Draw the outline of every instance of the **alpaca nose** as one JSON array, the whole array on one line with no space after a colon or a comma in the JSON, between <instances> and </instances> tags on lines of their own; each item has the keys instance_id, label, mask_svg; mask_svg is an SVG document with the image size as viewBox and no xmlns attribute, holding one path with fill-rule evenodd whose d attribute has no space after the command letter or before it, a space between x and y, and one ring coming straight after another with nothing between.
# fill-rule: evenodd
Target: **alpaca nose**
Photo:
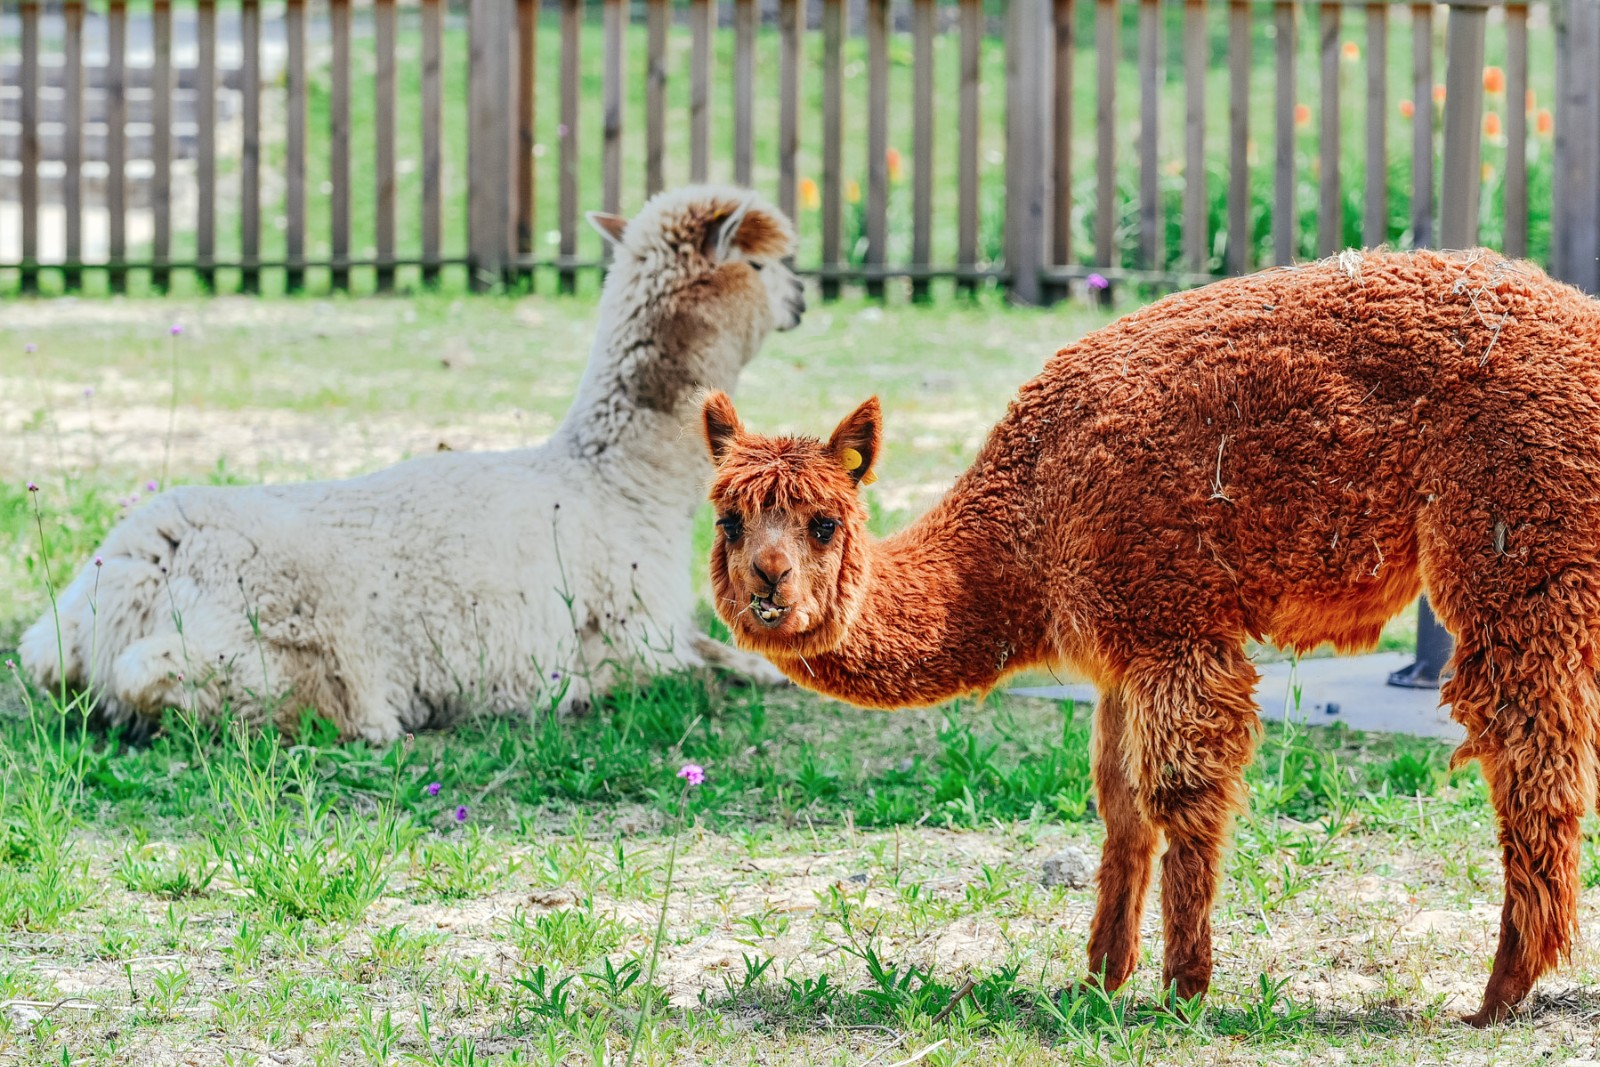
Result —
<instances>
[{"instance_id":1,"label":"alpaca nose","mask_svg":"<svg viewBox=\"0 0 1600 1067\"><path fill-rule=\"evenodd\" d=\"M768 556L759 561L752 562L752 568L756 576L770 588L775 590L780 583L790 574L792 569L786 559Z\"/></svg>"}]
</instances>

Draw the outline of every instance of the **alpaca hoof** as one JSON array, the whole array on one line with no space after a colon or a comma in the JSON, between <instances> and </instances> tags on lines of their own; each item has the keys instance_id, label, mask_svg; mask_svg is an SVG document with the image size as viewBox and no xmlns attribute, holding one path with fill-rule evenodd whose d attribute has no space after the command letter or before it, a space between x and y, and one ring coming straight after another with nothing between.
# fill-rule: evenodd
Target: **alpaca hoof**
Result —
<instances>
[{"instance_id":1,"label":"alpaca hoof","mask_svg":"<svg viewBox=\"0 0 1600 1067\"><path fill-rule=\"evenodd\" d=\"M1478 1029L1484 1029L1498 1024L1509 1018L1513 1013L1513 1006L1505 1003L1496 1003L1492 1005L1486 1003L1477 1012L1459 1017L1461 1021L1468 1026Z\"/></svg>"}]
</instances>

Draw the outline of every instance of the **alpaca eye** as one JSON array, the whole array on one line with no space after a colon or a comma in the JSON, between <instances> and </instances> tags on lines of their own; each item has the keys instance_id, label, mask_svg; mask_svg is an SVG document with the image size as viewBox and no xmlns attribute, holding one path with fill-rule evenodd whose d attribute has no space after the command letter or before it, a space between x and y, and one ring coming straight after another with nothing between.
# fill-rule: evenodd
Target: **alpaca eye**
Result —
<instances>
[{"instance_id":1,"label":"alpaca eye","mask_svg":"<svg viewBox=\"0 0 1600 1067\"><path fill-rule=\"evenodd\" d=\"M715 525L721 529L725 538L728 542L736 542L743 536L743 525L741 516L729 514L716 521Z\"/></svg>"},{"instance_id":2,"label":"alpaca eye","mask_svg":"<svg viewBox=\"0 0 1600 1067\"><path fill-rule=\"evenodd\" d=\"M817 519L812 522L811 531L814 537L822 544L828 544L835 533L837 528L837 521L829 519Z\"/></svg>"},{"instance_id":3,"label":"alpaca eye","mask_svg":"<svg viewBox=\"0 0 1600 1067\"><path fill-rule=\"evenodd\" d=\"M752 268L757 271L760 271L765 267L763 262L751 260L749 263Z\"/></svg>"}]
</instances>

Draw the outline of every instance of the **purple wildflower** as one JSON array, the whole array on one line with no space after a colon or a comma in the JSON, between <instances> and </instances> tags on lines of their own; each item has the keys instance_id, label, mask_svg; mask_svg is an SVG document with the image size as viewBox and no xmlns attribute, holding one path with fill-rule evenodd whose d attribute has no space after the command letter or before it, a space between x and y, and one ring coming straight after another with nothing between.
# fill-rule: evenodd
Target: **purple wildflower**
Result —
<instances>
[{"instance_id":1,"label":"purple wildflower","mask_svg":"<svg viewBox=\"0 0 1600 1067\"><path fill-rule=\"evenodd\" d=\"M26 484L26 490L30 493L37 493L39 489L38 485L34 481L30 480Z\"/></svg>"},{"instance_id":2,"label":"purple wildflower","mask_svg":"<svg viewBox=\"0 0 1600 1067\"><path fill-rule=\"evenodd\" d=\"M462 805L456 808L454 815L456 823L464 823L468 820L469 810L467 806Z\"/></svg>"},{"instance_id":3,"label":"purple wildflower","mask_svg":"<svg viewBox=\"0 0 1600 1067\"><path fill-rule=\"evenodd\" d=\"M697 764L690 763L683 766L676 776L683 779L691 786L699 786L705 781L706 775L704 768Z\"/></svg>"},{"instance_id":4,"label":"purple wildflower","mask_svg":"<svg viewBox=\"0 0 1600 1067\"><path fill-rule=\"evenodd\" d=\"M103 557L99 555L95 555L93 562L93 565L97 568L103 567L104 562Z\"/></svg>"},{"instance_id":5,"label":"purple wildflower","mask_svg":"<svg viewBox=\"0 0 1600 1067\"><path fill-rule=\"evenodd\" d=\"M25 354L34 354L37 350L37 345L31 342L25 344L24 348Z\"/></svg>"},{"instance_id":6,"label":"purple wildflower","mask_svg":"<svg viewBox=\"0 0 1600 1067\"><path fill-rule=\"evenodd\" d=\"M431 797L436 797L440 793L442 786L440 782L435 781L428 784L425 788L427 795Z\"/></svg>"},{"instance_id":7,"label":"purple wildflower","mask_svg":"<svg viewBox=\"0 0 1600 1067\"><path fill-rule=\"evenodd\" d=\"M154 492L158 491L159 487L158 483L154 480L150 480L145 483L145 491Z\"/></svg>"},{"instance_id":8,"label":"purple wildflower","mask_svg":"<svg viewBox=\"0 0 1600 1067\"><path fill-rule=\"evenodd\" d=\"M1109 288L1109 281L1102 275L1098 273L1091 273L1086 279L1086 284L1090 289L1102 291Z\"/></svg>"},{"instance_id":9,"label":"purple wildflower","mask_svg":"<svg viewBox=\"0 0 1600 1067\"><path fill-rule=\"evenodd\" d=\"M178 323L174 323L169 330L171 336L176 337L181 335L183 331L182 325Z\"/></svg>"},{"instance_id":10,"label":"purple wildflower","mask_svg":"<svg viewBox=\"0 0 1600 1067\"><path fill-rule=\"evenodd\" d=\"M11 671L16 671L16 665L14 661L8 658L5 662L5 667Z\"/></svg>"},{"instance_id":11,"label":"purple wildflower","mask_svg":"<svg viewBox=\"0 0 1600 1067\"><path fill-rule=\"evenodd\" d=\"M562 674L558 671L552 671L550 676L552 681L559 681Z\"/></svg>"},{"instance_id":12,"label":"purple wildflower","mask_svg":"<svg viewBox=\"0 0 1600 1067\"><path fill-rule=\"evenodd\" d=\"M92 385L84 387L82 394L85 400L92 399L95 391L93 386Z\"/></svg>"}]
</instances>

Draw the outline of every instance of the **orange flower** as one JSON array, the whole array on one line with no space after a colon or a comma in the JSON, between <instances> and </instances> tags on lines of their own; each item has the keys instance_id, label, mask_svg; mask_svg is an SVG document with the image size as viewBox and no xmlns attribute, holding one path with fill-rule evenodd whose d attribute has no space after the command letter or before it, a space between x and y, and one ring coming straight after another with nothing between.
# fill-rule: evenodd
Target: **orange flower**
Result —
<instances>
[{"instance_id":1,"label":"orange flower","mask_svg":"<svg viewBox=\"0 0 1600 1067\"><path fill-rule=\"evenodd\" d=\"M1502 131L1500 116L1494 112L1489 112L1485 114L1483 122L1483 130L1485 137L1494 138L1501 136Z\"/></svg>"},{"instance_id":2,"label":"orange flower","mask_svg":"<svg viewBox=\"0 0 1600 1067\"><path fill-rule=\"evenodd\" d=\"M1547 109L1542 108L1538 110L1536 118L1536 129L1537 133L1543 136L1548 136L1552 134L1553 130L1553 118L1551 112Z\"/></svg>"},{"instance_id":3,"label":"orange flower","mask_svg":"<svg viewBox=\"0 0 1600 1067\"><path fill-rule=\"evenodd\" d=\"M1446 87L1442 84L1434 84L1432 91L1432 98L1435 105L1440 105L1444 104L1446 97Z\"/></svg>"},{"instance_id":4,"label":"orange flower","mask_svg":"<svg viewBox=\"0 0 1600 1067\"><path fill-rule=\"evenodd\" d=\"M1483 85L1485 90L1492 94L1504 93L1505 89L1505 75L1501 68L1494 66L1484 68L1483 77Z\"/></svg>"},{"instance_id":5,"label":"orange flower","mask_svg":"<svg viewBox=\"0 0 1600 1067\"><path fill-rule=\"evenodd\" d=\"M1310 106L1303 104L1297 104L1294 110L1294 122L1297 127L1305 127L1309 126L1311 119L1311 111Z\"/></svg>"},{"instance_id":6,"label":"orange flower","mask_svg":"<svg viewBox=\"0 0 1600 1067\"><path fill-rule=\"evenodd\" d=\"M1360 47L1353 41L1345 41L1342 46L1341 53L1344 60L1353 62L1360 58Z\"/></svg>"},{"instance_id":7,"label":"orange flower","mask_svg":"<svg viewBox=\"0 0 1600 1067\"><path fill-rule=\"evenodd\" d=\"M1532 87L1526 90L1525 99L1525 113L1532 113L1536 107L1536 92Z\"/></svg>"},{"instance_id":8,"label":"orange flower","mask_svg":"<svg viewBox=\"0 0 1600 1067\"><path fill-rule=\"evenodd\" d=\"M816 210L820 204L820 196L817 184L812 178L802 177L798 184L798 196L801 206L807 210Z\"/></svg>"},{"instance_id":9,"label":"orange flower","mask_svg":"<svg viewBox=\"0 0 1600 1067\"><path fill-rule=\"evenodd\" d=\"M903 170L901 153L895 147L888 147L885 152L885 156L888 178L891 183L899 183L902 178Z\"/></svg>"},{"instance_id":10,"label":"orange flower","mask_svg":"<svg viewBox=\"0 0 1600 1067\"><path fill-rule=\"evenodd\" d=\"M860 202L861 198L861 192L859 183L856 180L852 179L846 182L844 193L845 200L850 203L855 204Z\"/></svg>"},{"instance_id":11,"label":"orange flower","mask_svg":"<svg viewBox=\"0 0 1600 1067\"><path fill-rule=\"evenodd\" d=\"M1415 114L1415 105L1410 99L1402 99L1399 103L1398 107L1399 113L1402 117L1409 120L1413 118Z\"/></svg>"}]
</instances>

